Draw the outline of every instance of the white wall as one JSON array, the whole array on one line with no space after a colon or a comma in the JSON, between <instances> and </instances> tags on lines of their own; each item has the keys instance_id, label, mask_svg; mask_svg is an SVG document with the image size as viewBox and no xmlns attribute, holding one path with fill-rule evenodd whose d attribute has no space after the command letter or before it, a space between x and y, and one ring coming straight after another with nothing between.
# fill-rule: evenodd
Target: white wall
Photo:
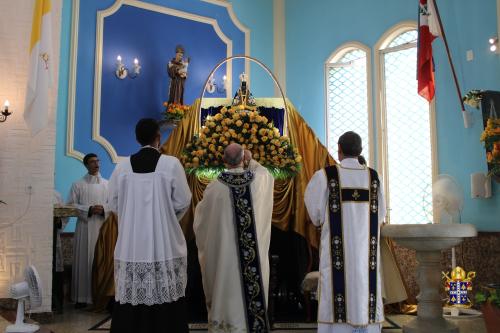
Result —
<instances>
[{"instance_id":1,"label":"white wall","mask_svg":"<svg viewBox=\"0 0 500 333\"><path fill-rule=\"evenodd\" d=\"M4 123L0 123L0 199L9 204L0 206L0 298L8 298L9 285L22 279L24 267L28 264L33 264L38 270L44 289L43 306L37 311L51 311L52 247L52 203L54 183L55 125L55 103L57 95L61 9L61 0L52 0L53 53L50 58L53 72L53 82L50 101L50 115L48 127L32 139L23 120L24 101L28 74L29 48L34 0L17 0L15 1L0 1L0 12L2 16L0 23L0 102L2 106L5 99L10 101L13 114Z\"/></svg>"}]
</instances>

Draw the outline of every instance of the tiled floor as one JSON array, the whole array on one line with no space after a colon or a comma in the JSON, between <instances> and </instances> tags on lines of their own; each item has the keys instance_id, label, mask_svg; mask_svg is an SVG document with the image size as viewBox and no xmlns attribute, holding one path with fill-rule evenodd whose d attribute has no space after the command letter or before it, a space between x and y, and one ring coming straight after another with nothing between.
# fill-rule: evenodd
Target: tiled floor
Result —
<instances>
[{"instance_id":1,"label":"tiled floor","mask_svg":"<svg viewBox=\"0 0 500 333\"><path fill-rule=\"evenodd\" d=\"M66 309L64 313L55 315L54 319L51 323L42 325L45 330L43 331L51 331L54 333L79 333L106 332L101 330L97 331L89 331L89 329L107 317L107 314L98 314L82 310ZM473 319L468 319L454 320L453 322L458 325L460 329L460 333L486 333L483 318L475 318ZM388 316L392 321L401 326L414 318L413 316L401 315ZM315 332L315 330L308 329L310 330L275 330L272 332L293 333L308 333ZM0 332L4 332L6 327L9 323L4 318L0 317ZM403 331L399 329L389 329L382 332L387 333L400 333ZM191 332L202 333L203 331L196 330ZM440 333L438 332L428 332L431 333Z\"/></svg>"}]
</instances>

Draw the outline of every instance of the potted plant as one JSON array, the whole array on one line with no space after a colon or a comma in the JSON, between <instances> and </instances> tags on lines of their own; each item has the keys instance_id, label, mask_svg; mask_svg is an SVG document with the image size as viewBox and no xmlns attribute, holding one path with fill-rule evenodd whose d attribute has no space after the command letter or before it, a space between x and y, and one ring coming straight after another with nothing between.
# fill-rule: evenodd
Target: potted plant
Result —
<instances>
[{"instance_id":1,"label":"potted plant","mask_svg":"<svg viewBox=\"0 0 500 333\"><path fill-rule=\"evenodd\" d=\"M480 291L476 293L475 300L477 305L481 306L481 311L482 311L488 333L493 333L497 332L500 327L500 283L495 285L491 285L481 288L485 291Z\"/></svg>"},{"instance_id":2,"label":"potted plant","mask_svg":"<svg viewBox=\"0 0 500 333\"><path fill-rule=\"evenodd\" d=\"M464 104L468 105L474 108L479 109L482 97L483 96L482 91L478 90L470 90L462 99L464 103Z\"/></svg>"},{"instance_id":3,"label":"potted plant","mask_svg":"<svg viewBox=\"0 0 500 333\"><path fill-rule=\"evenodd\" d=\"M173 125L172 126L172 127L176 127L179 122L184 118L185 113L189 110L189 106L187 105L178 104L174 103L169 103L165 102L164 104L165 110L163 113L164 119L163 117L163 121L167 124Z\"/></svg>"},{"instance_id":4,"label":"potted plant","mask_svg":"<svg viewBox=\"0 0 500 333\"><path fill-rule=\"evenodd\" d=\"M483 110L483 117L485 124L485 128L481 135L480 140L484 145L486 152L488 171L489 176L500 182L500 119L497 115L494 106L493 101L491 101L489 115ZM464 103L479 110L483 97L484 99L484 91L475 89L468 92L462 99Z\"/></svg>"},{"instance_id":5,"label":"potted plant","mask_svg":"<svg viewBox=\"0 0 500 333\"><path fill-rule=\"evenodd\" d=\"M485 129L481 135L480 141L483 141L487 154L487 162L489 171L489 175L495 177L500 177L500 119L489 118Z\"/></svg>"}]
</instances>

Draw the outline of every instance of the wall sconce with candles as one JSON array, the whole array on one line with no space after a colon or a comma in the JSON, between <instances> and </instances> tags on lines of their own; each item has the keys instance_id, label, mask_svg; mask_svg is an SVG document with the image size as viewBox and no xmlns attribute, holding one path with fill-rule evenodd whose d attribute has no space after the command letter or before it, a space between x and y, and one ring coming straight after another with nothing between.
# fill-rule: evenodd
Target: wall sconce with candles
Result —
<instances>
[{"instance_id":1,"label":"wall sconce with candles","mask_svg":"<svg viewBox=\"0 0 500 333\"><path fill-rule=\"evenodd\" d=\"M120 79L125 79L127 76L132 79L135 79L140 73L141 67L137 58L134 59L134 66L132 72L130 73L129 69L124 65L122 61L122 57L119 54L117 57L115 76Z\"/></svg>"},{"instance_id":2,"label":"wall sconce with candles","mask_svg":"<svg viewBox=\"0 0 500 333\"><path fill-rule=\"evenodd\" d=\"M489 43L490 47L489 46L490 51L495 53L499 53L498 43L499 41L498 37L492 37L489 39Z\"/></svg>"},{"instance_id":3,"label":"wall sconce with candles","mask_svg":"<svg viewBox=\"0 0 500 333\"><path fill-rule=\"evenodd\" d=\"M4 104L4 106L1 112L0 113L0 122L4 122L8 119L6 118L12 114L13 113L9 111L9 108L10 104L8 100L6 100Z\"/></svg>"},{"instance_id":4,"label":"wall sconce with candles","mask_svg":"<svg viewBox=\"0 0 500 333\"><path fill-rule=\"evenodd\" d=\"M215 80L213 76L213 74L207 82L206 91L211 94L218 92L216 93L224 93L227 91L227 87L228 83L226 75L223 76L223 81L221 85L218 85Z\"/></svg>"}]
</instances>

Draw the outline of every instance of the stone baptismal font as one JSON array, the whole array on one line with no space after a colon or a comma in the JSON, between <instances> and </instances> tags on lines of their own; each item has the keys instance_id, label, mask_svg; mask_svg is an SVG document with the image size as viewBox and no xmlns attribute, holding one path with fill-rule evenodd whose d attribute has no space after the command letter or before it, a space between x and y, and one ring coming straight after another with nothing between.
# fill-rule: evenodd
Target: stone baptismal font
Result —
<instances>
[{"instance_id":1,"label":"stone baptismal font","mask_svg":"<svg viewBox=\"0 0 500 333\"><path fill-rule=\"evenodd\" d=\"M403 333L429 333L433 332L448 333L458 333L459 329L452 323L443 318L442 302L439 291L442 283L441 276L441 251L451 248L460 244L464 238L477 236L477 230L472 224L428 224L420 225L415 224L411 225L388 225L382 228L382 236L392 238L398 245L415 250L418 263L417 274L417 281L420 291L417 297L418 301L418 316L410 322L403 326Z\"/></svg>"}]
</instances>

